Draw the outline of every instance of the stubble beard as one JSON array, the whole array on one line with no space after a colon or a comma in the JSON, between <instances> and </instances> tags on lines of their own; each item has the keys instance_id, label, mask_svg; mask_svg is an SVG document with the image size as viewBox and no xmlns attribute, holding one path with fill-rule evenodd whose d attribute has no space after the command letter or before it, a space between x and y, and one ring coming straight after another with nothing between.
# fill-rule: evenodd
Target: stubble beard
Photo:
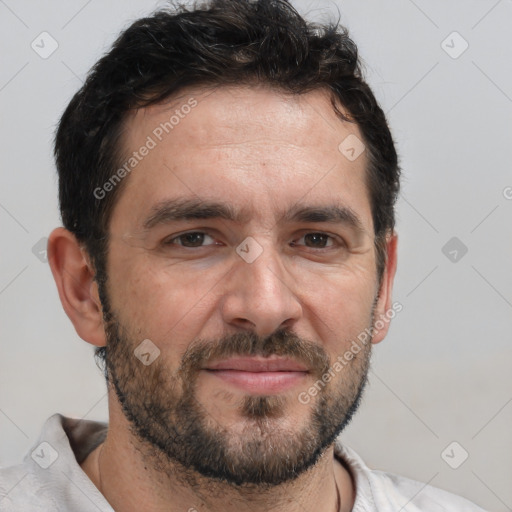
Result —
<instances>
[{"instance_id":1,"label":"stubble beard","mask_svg":"<svg viewBox=\"0 0 512 512\"><path fill-rule=\"evenodd\" d=\"M312 370L310 387L332 369L328 355L319 344L300 338L290 331L280 330L263 339L249 331L227 336L219 340L194 340L183 355L179 369L173 373L166 365L162 356L146 367L133 353L137 345L110 310L106 326L107 342L106 363L109 379L129 424L136 448L148 464L161 475L195 487L206 480L246 489L269 488L295 479L313 466L351 420L359 406L367 381L371 352L371 342L366 343L329 383L324 381L310 403L302 405L309 413L298 421L286 417L286 409L291 396L298 401L298 394L256 396L246 394L229 407L235 407L241 423L236 432L224 426L206 410L197 397L197 381L199 370L207 361L237 355L243 356L258 355L265 357L273 354L290 357L304 363ZM338 346L348 347L352 340L347 340Z\"/></svg>"}]
</instances>

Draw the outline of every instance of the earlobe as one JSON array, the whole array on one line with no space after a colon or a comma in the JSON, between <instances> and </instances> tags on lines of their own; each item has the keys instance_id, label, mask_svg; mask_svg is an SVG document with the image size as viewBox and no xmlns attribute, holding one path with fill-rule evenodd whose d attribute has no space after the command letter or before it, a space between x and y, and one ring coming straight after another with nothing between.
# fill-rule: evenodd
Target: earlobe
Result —
<instances>
[{"instance_id":1,"label":"earlobe","mask_svg":"<svg viewBox=\"0 0 512 512\"><path fill-rule=\"evenodd\" d=\"M94 272L86 256L85 250L81 248L75 236L65 228L60 227L53 230L48 241L48 258L51 270L56 283L59 295L63 308L73 324L79 336L84 340L96 346L105 346L106 342L102 319L102 309L98 294L97 286L94 280Z\"/></svg>"},{"instance_id":2,"label":"earlobe","mask_svg":"<svg viewBox=\"0 0 512 512\"><path fill-rule=\"evenodd\" d=\"M397 264L397 255L398 235L394 231L388 238L386 244L386 253L387 259L381 283L379 297L375 310L374 323L374 331L372 343L376 344L384 339L389 329L391 318L390 312L395 312L392 308L392 290Z\"/></svg>"}]
</instances>

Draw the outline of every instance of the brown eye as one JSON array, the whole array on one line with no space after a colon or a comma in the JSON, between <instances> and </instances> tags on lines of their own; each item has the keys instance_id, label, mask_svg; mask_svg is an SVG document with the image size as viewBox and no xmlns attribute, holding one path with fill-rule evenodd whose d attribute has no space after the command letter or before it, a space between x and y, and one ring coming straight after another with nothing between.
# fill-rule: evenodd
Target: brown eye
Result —
<instances>
[{"instance_id":1,"label":"brown eye","mask_svg":"<svg viewBox=\"0 0 512 512\"><path fill-rule=\"evenodd\" d=\"M309 247L320 248L324 248L328 242L331 237L323 233L311 233L304 236L306 243Z\"/></svg>"},{"instance_id":2,"label":"brown eye","mask_svg":"<svg viewBox=\"0 0 512 512\"><path fill-rule=\"evenodd\" d=\"M201 247L204 245L205 240L210 239L213 243L213 238L205 233L203 232L195 231L193 232L188 232L174 237L166 241L164 245L176 245L188 248ZM205 245L212 245L210 243Z\"/></svg>"},{"instance_id":3,"label":"brown eye","mask_svg":"<svg viewBox=\"0 0 512 512\"><path fill-rule=\"evenodd\" d=\"M322 249L330 247L334 245L334 237L322 232L313 232L306 234L300 238L295 242L291 245L303 245L309 248ZM296 243L301 241L303 243Z\"/></svg>"}]
</instances>

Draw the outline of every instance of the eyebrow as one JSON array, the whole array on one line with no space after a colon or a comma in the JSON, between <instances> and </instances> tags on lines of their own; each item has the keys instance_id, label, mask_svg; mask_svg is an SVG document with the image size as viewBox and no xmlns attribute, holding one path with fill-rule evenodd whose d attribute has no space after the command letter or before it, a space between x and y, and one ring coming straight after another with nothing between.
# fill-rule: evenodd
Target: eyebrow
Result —
<instances>
[{"instance_id":1,"label":"eyebrow","mask_svg":"<svg viewBox=\"0 0 512 512\"><path fill-rule=\"evenodd\" d=\"M247 208L237 209L226 203L196 199L167 199L157 203L152 209L142 225L145 230L149 230L158 225L176 221L198 219L220 219L240 223L247 222L250 218L250 212ZM323 206L305 206L299 203L280 215L280 222L294 222L317 223L322 222L344 224L351 228L358 233L364 233L365 229L359 216L350 207L339 204L334 204Z\"/></svg>"},{"instance_id":2,"label":"eyebrow","mask_svg":"<svg viewBox=\"0 0 512 512\"><path fill-rule=\"evenodd\" d=\"M229 205L224 203L194 199L169 199L157 203L151 210L150 214L143 223L143 229L148 230L159 224L175 221L194 219L222 219L237 222L243 222L249 219L249 212L244 210L237 211Z\"/></svg>"}]
</instances>

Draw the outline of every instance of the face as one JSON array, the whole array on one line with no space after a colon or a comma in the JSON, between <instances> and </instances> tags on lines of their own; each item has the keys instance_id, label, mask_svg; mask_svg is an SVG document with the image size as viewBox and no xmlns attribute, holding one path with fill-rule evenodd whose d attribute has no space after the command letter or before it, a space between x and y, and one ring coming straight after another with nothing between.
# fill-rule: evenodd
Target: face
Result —
<instances>
[{"instance_id":1,"label":"face","mask_svg":"<svg viewBox=\"0 0 512 512\"><path fill-rule=\"evenodd\" d=\"M106 297L107 365L113 390L144 452L160 471L166 471L165 460L181 466L183 479L199 474L235 484L247 483L273 485L293 479L316 462L354 414L366 381L371 343L364 344L349 358L346 354L359 334L372 326L379 300L370 202L365 183L366 153L350 159L337 147L349 136L362 138L356 125L342 122L333 111L327 94L321 90L294 97L263 88L226 87L213 91L191 90L171 103L139 110L127 120L124 144L127 160L137 151L137 162L126 179L111 218Z\"/></svg>"}]
</instances>

